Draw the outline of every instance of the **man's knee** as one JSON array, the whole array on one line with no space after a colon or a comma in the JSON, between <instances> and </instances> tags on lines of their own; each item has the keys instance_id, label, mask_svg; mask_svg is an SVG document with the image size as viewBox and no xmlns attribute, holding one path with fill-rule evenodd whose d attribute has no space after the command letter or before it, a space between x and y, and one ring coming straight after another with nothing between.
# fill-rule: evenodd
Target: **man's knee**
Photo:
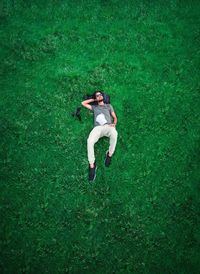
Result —
<instances>
[{"instance_id":1,"label":"man's knee","mask_svg":"<svg viewBox=\"0 0 200 274\"><path fill-rule=\"evenodd\" d=\"M94 144L96 141L94 138L90 137L88 137L87 142L87 144Z\"/></svg>"},{"instance_id":2,"label":"man's knee","mask_svg":"<svg viewBox=\"0 0 200 274\"><path fill-rule=\"evenodd\" d=\"M117 138L118 134L119 133L115 130L113 130L111 134L111 137L116 138Z\"/></svg>"}]
</instances>

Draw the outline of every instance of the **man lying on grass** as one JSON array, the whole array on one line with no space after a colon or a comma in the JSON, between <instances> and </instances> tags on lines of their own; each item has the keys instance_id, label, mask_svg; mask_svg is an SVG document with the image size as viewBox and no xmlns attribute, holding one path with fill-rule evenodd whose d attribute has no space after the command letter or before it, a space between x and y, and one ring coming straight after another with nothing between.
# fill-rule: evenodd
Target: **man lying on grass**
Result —
<instances>
[{"instance_id":1,"label":"man lying on grass","mask_svg":"<svg viewBox=\"0 0 200 274\"><path fill-rule=\"evenodd\" d=\"M93 95L93 99L89 99L82 102L81 104L85 107L91 110L94 114L94 126L89 135L87 142L87 149L89 165L89 180L91 181L95 180L96 176L96 171L97 167L94 152L94 145L101 137L105 136L110 138L110 143L109 150L106 151L105 162L104 162L106 167L110 166L112 156L115 150L117 139L118 133L115 127L117 123L117 118L113 108L111 104L105 104L103 96L100 91L95 91ZM97 101L98 105L90 105L89 103L94 102L92 101Z\"/></svg>"}]
</instances>

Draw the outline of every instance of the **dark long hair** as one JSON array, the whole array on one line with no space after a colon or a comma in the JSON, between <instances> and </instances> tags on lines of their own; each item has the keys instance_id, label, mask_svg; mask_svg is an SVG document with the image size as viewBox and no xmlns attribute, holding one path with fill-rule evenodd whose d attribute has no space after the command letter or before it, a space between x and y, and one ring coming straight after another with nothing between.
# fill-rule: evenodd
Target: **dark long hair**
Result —
<instances>
[{"instance_id":1,"label":"dark long hair","mask_svg":"<svg viewBox=\"0 0 200 274\"><path fill-rule=\"evenodd\" d=\"M104 92L100 90L96 90L92 95L92 98L95 99L96 99L96 93L99 92L103 95L104 98Z\"/></svg>"}]
</instances>

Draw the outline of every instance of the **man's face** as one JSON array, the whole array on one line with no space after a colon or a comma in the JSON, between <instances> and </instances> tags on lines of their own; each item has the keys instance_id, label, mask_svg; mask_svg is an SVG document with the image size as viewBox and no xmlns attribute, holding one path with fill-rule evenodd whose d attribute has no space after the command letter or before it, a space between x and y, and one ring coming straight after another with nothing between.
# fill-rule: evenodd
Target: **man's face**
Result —
<instances>
[{"instance_id":1,"label":"man's face","mask_svg":"<svg viewBox=\"0 0 200 274\"><path fill-rule=\"evenodd\" d=\"M99 92L97 92L96 95L96 100L99 102L103 101L103 95Z\"/></svg>"}]
</instances>

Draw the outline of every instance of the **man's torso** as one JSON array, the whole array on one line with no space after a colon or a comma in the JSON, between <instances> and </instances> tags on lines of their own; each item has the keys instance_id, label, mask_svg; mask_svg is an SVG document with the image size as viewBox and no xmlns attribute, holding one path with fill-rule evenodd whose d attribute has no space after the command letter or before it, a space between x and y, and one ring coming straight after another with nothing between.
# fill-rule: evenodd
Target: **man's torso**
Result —
<instances>
[{"instance_id":1,"label":"man's torso","mask_svg":"<svg viewBox=\"0 0 200 274\"><path fill-rule=\"evenodd\" d=\"M97 126L105 124L111 124L113 123L113 119L111 115L111 111L114 111L112 105L110 104L105 104L103 105L92 105L92 110L94 113L94 127Z\"/></svg>"}]
</instances>

